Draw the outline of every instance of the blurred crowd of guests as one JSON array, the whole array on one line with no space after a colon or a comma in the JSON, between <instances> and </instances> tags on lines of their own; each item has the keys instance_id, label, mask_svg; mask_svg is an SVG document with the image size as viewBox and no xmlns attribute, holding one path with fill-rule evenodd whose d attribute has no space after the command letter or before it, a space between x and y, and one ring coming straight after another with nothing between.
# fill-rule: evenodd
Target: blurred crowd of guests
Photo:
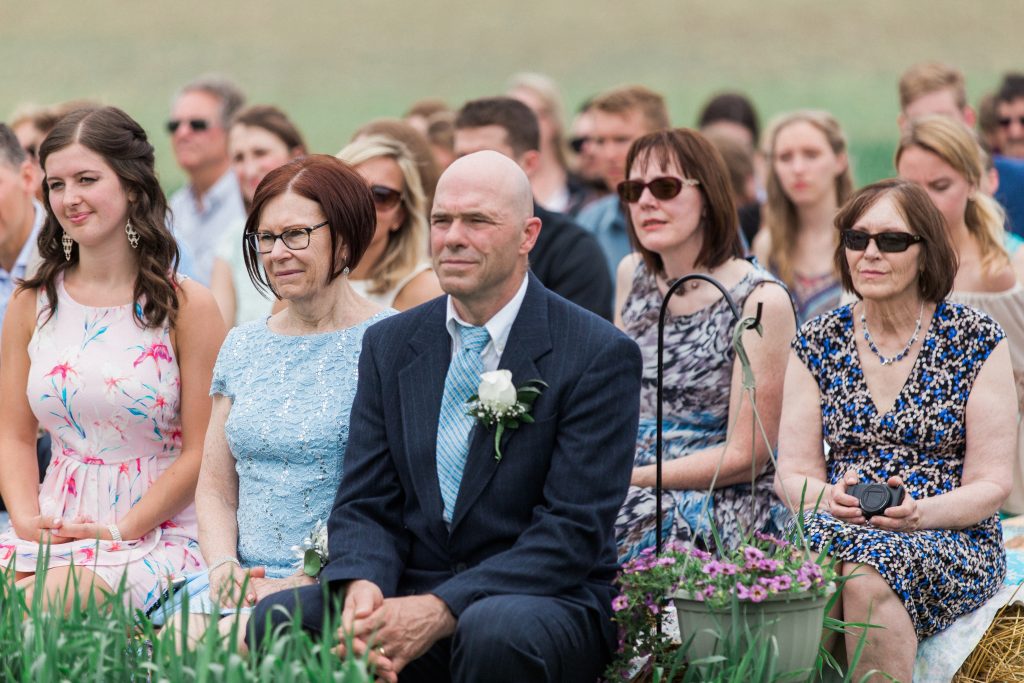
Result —
<instances>
[{"instance_id":1,"label":"blurred crowd of guests","mask_svg":"<svg viewBox=\"0 0 1024 683\"><path fill-rule=\"evenodd\" d=\"M373 120L360 128L338 156L358 167L374 188L379 227L369 259L351 279L384 303L403 310L440 293L428 270L426 223L436 179L453 159L478 149L495 149L513 158L531 178L537 212L548 230L531 257L532 269L550 289L611 320L611 282L622 259L634 250L626 234L624 213L614 189L623 179L625 156L632 142L642 135L673 126L663 95L640 85L617 87L589 98L569 116L555 81L536 73L514 75L504 95L472 101L457 109L434 97L413 103L401 118ZM755 103L739 92L722 92L704 104L694 125L716 146L726 164L745 246L790 288L802 322L839 301L838 279L826 256L832 244L831 218L853 190L853 174L846 136L833 112L802 110L776 116L763 133ZM182 87L174 98L167 127L177 163L187 176L187 183L170 197L171 226L182 250L181 271L212 289L225 318L231 324L255 319L271 309L247 284L239 234L257 185L270 170L310 151L300 130L281 107L266 104L248 105L240 87L222 77L202 77ZM953 66L927 62L910 68L898 82L901 133L921 114L945 115L976 129L984 166L984 190L998 201L1005 214L1005 249L1016 259L1024 227L1024 74L1007 73L997 90L981 98L976 109L968 103L963 74ZM99 104L78 99L49 107L19 106L8 122L37 173L32 183L39 199L37 152L47 133L65 113ZM10 249L32 241L27 221L12 232ZM0 264L0 277L21 275L13 262ZM605 269L594 259L595 245L605 257Z\"/></svg>"}]
</instances>

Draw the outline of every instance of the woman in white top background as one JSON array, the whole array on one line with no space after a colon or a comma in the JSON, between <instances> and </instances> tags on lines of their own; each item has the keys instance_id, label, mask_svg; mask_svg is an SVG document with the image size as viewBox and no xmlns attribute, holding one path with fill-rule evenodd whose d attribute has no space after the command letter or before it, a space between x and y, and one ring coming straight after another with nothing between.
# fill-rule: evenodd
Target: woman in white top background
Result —
<instances>
[{"instance_id":1,"label":"woman in white top background","mask_svg":"<svg viewBox=\"0 0 1024 683\"><path fill-rule=\"evenodd\" d=\"M256 188L267 174L293 159L307 154L307 148L302 134L284 112L272 105L252 105L241 110L232 119L229 129L229 154L233 170L237 177L246 211L250 210ZM210 287L225 319L229 326L263 318L271 312L272 301L259 293L250 281L245 266L242 246L244 223L227 227L213 266Z\"/></svg>"}]
</instances>

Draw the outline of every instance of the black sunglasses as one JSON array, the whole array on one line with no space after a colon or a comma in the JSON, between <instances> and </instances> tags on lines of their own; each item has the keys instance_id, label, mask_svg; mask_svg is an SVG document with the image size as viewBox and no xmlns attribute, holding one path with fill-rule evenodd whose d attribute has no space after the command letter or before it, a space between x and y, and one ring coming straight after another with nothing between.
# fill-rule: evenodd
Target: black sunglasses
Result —
<instances>
[{"instance_id":1,"label":"black sunglasses","mask_svg":"<svg viewBox=\"0 0 1024 683\"><path fill-rule=\"evenodd\" d=\"M668 176L656 178L646 183L640 180L628 180L620 182L617 188L620 198L627 203L634 203L639 201L645 188L649 188L652 195L659 200L668 200L674 198L682 191L683 187L700 185L697 179L682 179Z\"/></svg>"},{"instance_id":2,"label":"black sunglasses","mask_svg":"<svg viewBox=\"0 0 1024 683\"><path fill-rule=\"evenodd\" d=\"M181 119L183 120L172 119L167 122L166 126L169 133L174 134L181 125L186 124L195 132L202 132L208 130L210 126L209 122L203 119Z\"/></svg>"},{"instance_id":3,"label":"black sunglasses","mask_svg":"<svg viewBox=\"0 0 1024 683\"><path fill-rule=\"evenodd\" d=\"M370 188L375 206L379 209L384 210L392 208L398 204L402 195L400 191L381 185L371 185Z\"/></svg>"},{"instance_id":4,"label":"black sunglasses","mask_svg":"<svg viewBox=\"0 0 1024 683\"><path fill-rule=\"evenodd\" d=\"M870 241L874 240L879 252L896 253L906 251L911 245L922 241L922 237L904 232L884 232L876 234L871 234L858 230L850 229L843 232L842 236L844 246L851 251L862 251L866 250Z\"/></svg>"},{"instance_id":5,"label":"black sunglasses","mask_svg":"<svg viewBox=\"0 0 1024 683\"><path fill-rule=\"evenodd\" d=\"M1007 128L1016 120L1020 125L1024 126L1024 116L1020 116L1015 118L1011 117L1001 117L998 119L998 123L1002 128Z\"/></svg>"}]
</instances>

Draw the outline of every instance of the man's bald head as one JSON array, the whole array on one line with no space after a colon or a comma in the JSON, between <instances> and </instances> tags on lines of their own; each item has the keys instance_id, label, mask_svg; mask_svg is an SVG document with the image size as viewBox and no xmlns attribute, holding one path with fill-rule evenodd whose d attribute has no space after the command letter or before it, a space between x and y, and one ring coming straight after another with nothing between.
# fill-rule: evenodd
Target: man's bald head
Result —
<instances>
[{"instance_id":1,"label":"man's bald head","mask_svg":"<svg viewBox=\"0 0 1024 683\"><path fill-rule=\"evenodd\" d=\"M533 216L533 196L528 177L518 164L505 155L488 149L470 154L455 160L442 175L438 185L439 194L446 180L460 183L472 183L491 188L492 196L502 198L511 214L510 218L524 221Z\"/></svg>"},{"instance_id":2,"label":"man's bald head","mask_svg":"<svg viewBox=\"0 0 1024 683\"><path fill-rule=\"evenodd\" d=\"M448 167L438 182L431 218L431 249L435 270L443 289L451 295L460 315L471 324L483 324L516 294L528 270L528 254L535 244L540 228L540 220L533 217L533 199L528 177L514 161L502 154L488 150L467 155L456 160Z\"/></svg>"}]
</instances>

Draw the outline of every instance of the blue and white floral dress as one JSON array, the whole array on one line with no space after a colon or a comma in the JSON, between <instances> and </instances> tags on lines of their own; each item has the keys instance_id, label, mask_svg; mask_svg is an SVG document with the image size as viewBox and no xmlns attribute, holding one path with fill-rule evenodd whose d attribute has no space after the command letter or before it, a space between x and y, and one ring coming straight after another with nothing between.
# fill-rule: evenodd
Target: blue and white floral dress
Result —
<instances>
[{"instance_id":1,"label":"blue and white floral dress","mask_svg":"<svg viewBox=\"0 0 1024 683\"><path fill-rule=\"evenodd\" d=\"M891 408L882 413L876 408L865 381L855 340L852 305L847 305L804 324L792 345L797 355L814 376L821 394L823 437L831 449L826 457L828 482L835 483L850 469L858 469L863 483L883 483L891 476L901 476L910 495L917 499L945 494L961 485L966 447L966 406L975 379L988 356L1005 335L999 325L983 313L963 305L941 302L936 308L915 365ZM909 533L889 531L840 521L826 512L809 512L805 514L807 539L815 550L830 544L829 553L844 561L867 564L876 569L904 603L920 639L949 627L957 618L978 608L1000 588L1007 567L998 515L962 530L930 529Z\"/></svg>"}]
</instances>

